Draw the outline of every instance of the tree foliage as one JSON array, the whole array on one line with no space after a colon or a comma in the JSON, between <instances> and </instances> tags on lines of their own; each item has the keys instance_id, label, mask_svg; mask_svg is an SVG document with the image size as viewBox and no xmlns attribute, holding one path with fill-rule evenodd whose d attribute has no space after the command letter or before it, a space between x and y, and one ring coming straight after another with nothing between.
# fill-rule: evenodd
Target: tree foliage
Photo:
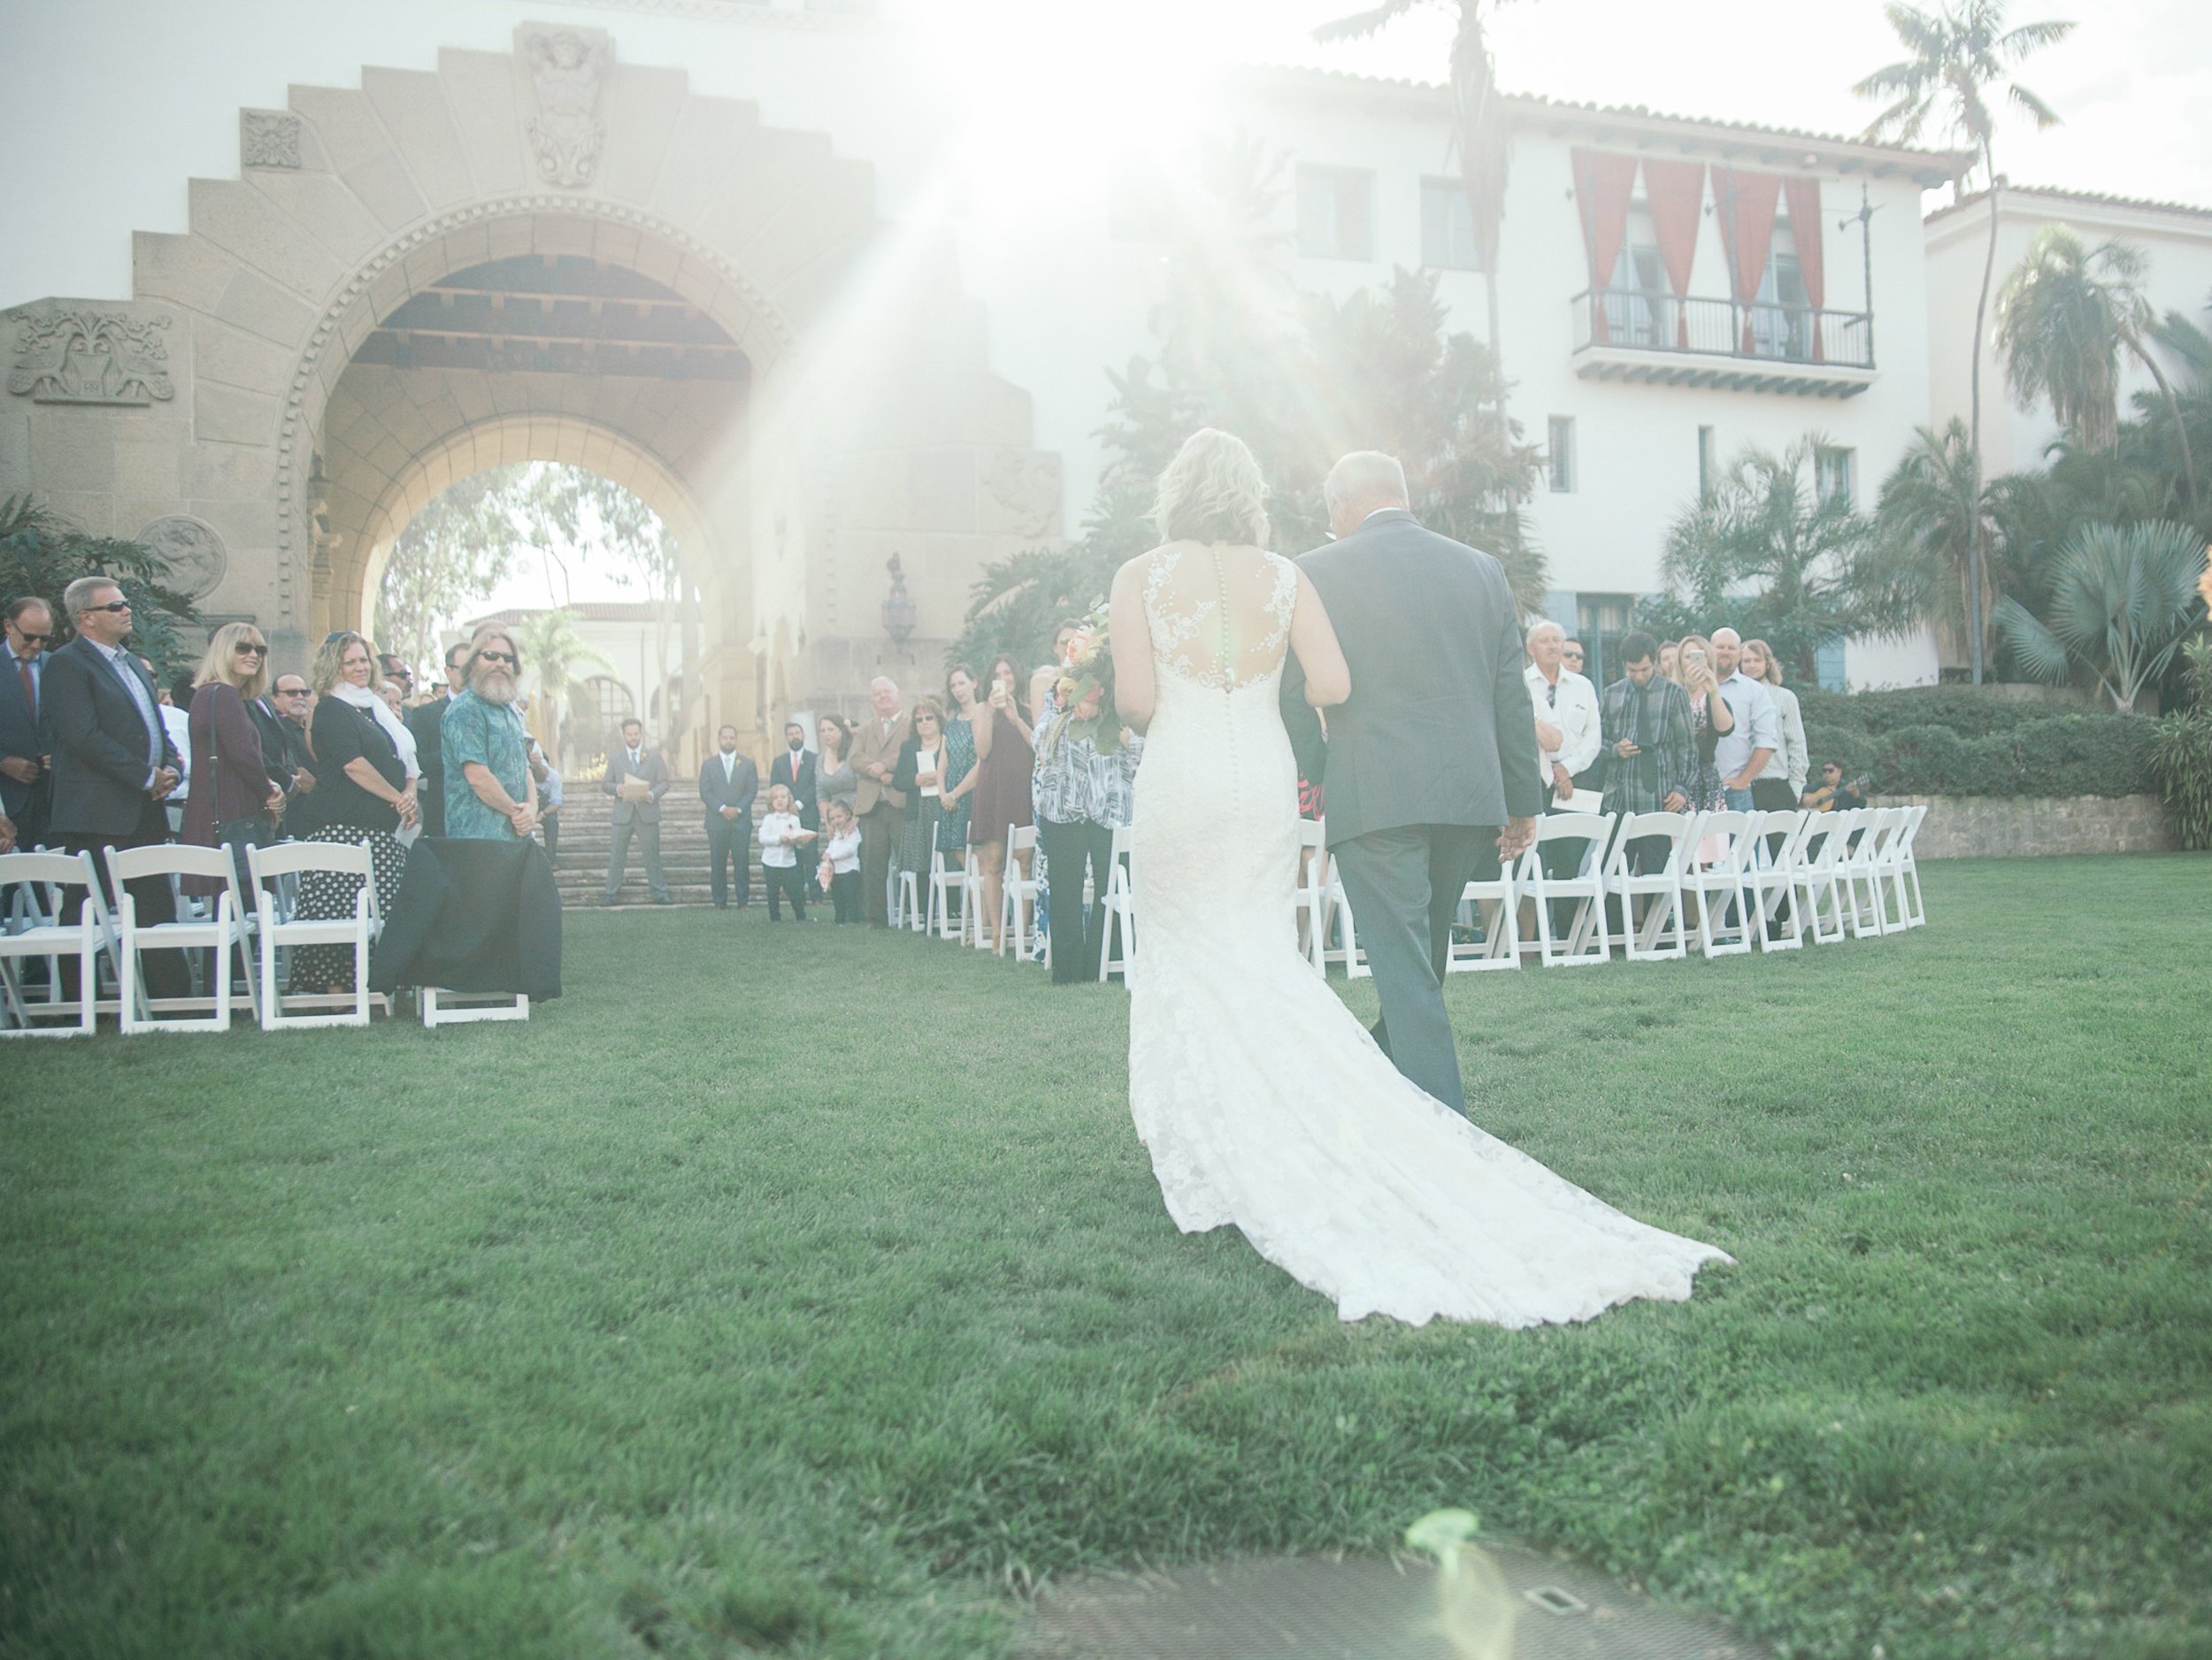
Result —
<instances>
[{"instance_id":1,"label":"tree foliage","mask_svg":"<svg viewBox=\"0 0 2212 1660\"><path fill-rule=\"evenodd\" d=\"M192 600L166 585L167 567L157 551L137 541L93 536L60 514L40 504L28 492L0 500L0 604L33 594L47 600L58 631L57 646L73 636L73 620L63 609L62 596L71 581L91 573L112 578L134 607L132 646L154 663L157 680L163 684L196 661L203 644L204 623Z\"/></svg>"},{"instance_id":2,"label":"tree foliage","mask_svg":"<svg viewBox=\"0 0 2212 1660\"><path fill-rule=\"evenodd\" d=\"M2047 617L2038 617L2010 597L2001 602L1994 615L2001 634L2033 678L2058 684L2078 673L2093 680L2121 711L2131 711L2142 691L2162 674L2202 614L2197 587L2206 564L2204 538L2193 526L2167 520L2124 526L2087 525L2071 539L2062 558Z\"/></svg>"},{"instance_id":3,"label":"tree foliage","mask_svg":"<svg viewBox=\"0 0 2212 1660\"><path fill-rule=\"evenodd\" d=\"M548 559L567 588L571 558L592 561L621 584L639 583L658 596L675 578L677 544L662 520L639 498L613 481L581 468L546 463L524 463L488 469L452 485L418 512L396 542L380 588L373 630L380 646L429 673L465 611L516 573L527 557Z\"/></svg>"},{"instance_id":4,"label":"tree foliage","mask_svg":"<svg viewBox=\"0 0 2212 1660\"><path fill-rule=\"evenodd\" d=\"M1818 437L1810 434L1778 456L1753 445L1740 454L1711 491L1678 517L1670 530L1662 569L1669 590L1639 605L1640 621L1670 632L1707 631L1724 625L1768 642L1799 680L1814 680L1816 655L1822 643L1840 636L1902 634L1918 620L1941 572L1921 546L1878 535L1874 521L1839 498L1821 499L1807 488Z\"/></svg>"}]
</instances>

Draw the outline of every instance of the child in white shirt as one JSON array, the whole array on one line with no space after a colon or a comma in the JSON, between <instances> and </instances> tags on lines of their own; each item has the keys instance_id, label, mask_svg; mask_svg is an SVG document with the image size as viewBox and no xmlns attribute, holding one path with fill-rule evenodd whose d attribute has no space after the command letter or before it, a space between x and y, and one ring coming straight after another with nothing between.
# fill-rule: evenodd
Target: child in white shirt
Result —
<instances>
[{"instance_id":1,"label":"child in white shirt","mask_svg":"<svg viewBox=\"0 0 2212 1660\"><path fill-rule=\"evenodd\" d=\"M838 924L861 922L859 863L862 837L850 808L841 800L832 800L827 806L828 839L818 873L818 885L830 894L834 909L834 919Z\"/></svg>"},{"instance_id":2,"label":"child in white shirt","mask_svg":"<svg viewBox=\"0 0 2212 1660\"><path fill-rule=\"evenodd\" d=\"M787 786L777 783L768 792L769 812L762 818L758 832L771 922L780 921L780 898L788 895L795 919L805 922L803 879L795 849L816 839L818 833L805 829L793 810L793 798Z\"/></svg>"}]
</instances>

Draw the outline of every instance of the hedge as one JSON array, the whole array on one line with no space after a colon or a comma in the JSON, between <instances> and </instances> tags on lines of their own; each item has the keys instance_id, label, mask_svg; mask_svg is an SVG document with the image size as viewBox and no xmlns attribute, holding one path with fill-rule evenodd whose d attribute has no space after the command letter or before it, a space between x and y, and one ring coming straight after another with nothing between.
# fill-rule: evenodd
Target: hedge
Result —
<instances>
[{"instance_id":1,"label":"hedge","mask_svg":"<svg viewBox=\"0 0 2212 1660\"><path fill-rule=\"evenodd\" d=\"M2050 703L2017 702L1964 688L1939 688L1847 695L1807 690L1800 694L1813 768L1830 758L1839 761L1847 779L1870 772L1879 794L2017 796L2122 795L2158 791L2150 762L2156 740L2156 723L2143 716L2085 710L2056 713Z\"/></svg>"}]
</instances>

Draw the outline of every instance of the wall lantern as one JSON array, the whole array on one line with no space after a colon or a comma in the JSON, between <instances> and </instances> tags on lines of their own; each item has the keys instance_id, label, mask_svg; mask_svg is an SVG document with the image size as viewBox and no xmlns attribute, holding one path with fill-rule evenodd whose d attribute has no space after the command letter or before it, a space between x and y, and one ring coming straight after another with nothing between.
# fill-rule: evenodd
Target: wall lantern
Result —
<instances>
[{"instance_id":1,"label":"wall lantern","mask_svg":"<svg viewBox=\"0 0 2212 1660\"><path fill-rule=\"evenodd\" d=\"M902 649L915 631L917 621L917 608L907 589L900 555L894 553L886 565L890 576L890 588L883 603L881 613L884 630L896 646Z\"/></svg>"}]
</instances>

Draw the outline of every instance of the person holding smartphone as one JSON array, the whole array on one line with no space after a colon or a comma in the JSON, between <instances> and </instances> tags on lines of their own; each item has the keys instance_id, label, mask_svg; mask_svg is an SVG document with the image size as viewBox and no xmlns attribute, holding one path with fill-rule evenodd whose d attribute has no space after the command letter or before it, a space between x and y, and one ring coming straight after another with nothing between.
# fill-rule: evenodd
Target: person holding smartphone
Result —
<instances>
[{"instance_id":1,"label":"person holding smartphone","mask_svg":"<svg viewBox=\"0 0 2212 1660\"><path fill-rule=\"evenodd\" d=\"M1703 636L1692 634L1679 642L1678 680L1689 701L1696 764L1686 784L1685 811L1694 812L1725 810L1727 800L1715 757L1722 737L1732 730L1736 720L1725 698L1721 696L1719 677L1714 669L1711 645Z\"/></svg>"},{"instance_id":2,"label":"person holding smartphone","mask_svg":"<svg viewBox=\"0 0 2212 1660\"><path fill-rule=\"evenodd\" d=\"M1016 695L1021 678L1011 659L1002 655L990 665L983 703L972 724L978 759L969 814L969 840L982 887L982 917L995 950L1002 918L1004 875L1009 828L1029 828L1034 822L1031 789L1034 762L1032 740Z\"/></svg>"}]
</instances>

